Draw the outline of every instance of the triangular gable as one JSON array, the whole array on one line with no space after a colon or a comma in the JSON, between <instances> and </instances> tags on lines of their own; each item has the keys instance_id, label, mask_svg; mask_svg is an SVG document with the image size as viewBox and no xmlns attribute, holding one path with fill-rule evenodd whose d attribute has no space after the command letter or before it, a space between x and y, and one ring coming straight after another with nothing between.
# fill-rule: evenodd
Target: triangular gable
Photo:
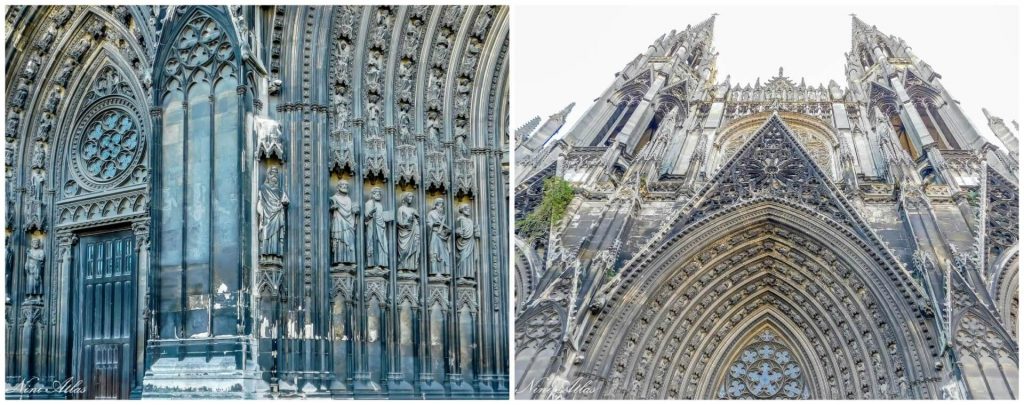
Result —
<instances>
[{"instance_id":1,"label":"triangular gable","mask_svg":"<svg viewBox=\"0 0 1024 405\"><path fill-rule=\"evenodd\" d=\"M755 134L723 167L669 223L655 240L643 250L656 251L658 246L669 243L693 224L719 211L753 200L772 200L807 208L822 218L846 228L881 255L877 259L897 273L904 283L923 295L922 287L913 281L911 275L852 208L795 138L777 114L773 114ZM637 263L630 262L624 269Z\"/></svg>"},{"instance_id":2,"label":"triangular gable","mask_svg":"<svg viewBox=\"0 0 1024 405\"><path fill-rule=\"evenodd\" d=\"M868 234L858 226L858 220L853 211L832 186L827 177L796 139L777 114L773 114L768 120L724 166L700 192L687 218L675 226L681 228L719 210L753 198L766 197L790 201L813 209L823 217L845 225L857 231L859 235L866 238Z\"/></svg>"}]
</instances>

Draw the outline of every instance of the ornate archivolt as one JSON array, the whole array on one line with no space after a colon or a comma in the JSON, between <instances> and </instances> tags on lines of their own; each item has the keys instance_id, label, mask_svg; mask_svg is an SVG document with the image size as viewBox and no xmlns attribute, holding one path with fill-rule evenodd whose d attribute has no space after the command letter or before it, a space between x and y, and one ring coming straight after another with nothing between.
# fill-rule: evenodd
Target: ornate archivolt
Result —
<instances>
[{"instance_id":1,"label":"ornate archivolt","mask_svg":"<svg viewBox=\"0 0 1024 405\"><path fill-rule=\"evenodd\" d=\"M991 294L996 304L996 311L999 315L1003 324L1007 331L1015 340L1018 338L1019 306L1019 252L1015 251L1007 259L1005 263L1001 267L1001 271L993 277L993 283L994 290Z\"/></svg>"},{"instance_id":2,"label":"ornate archivolt","mask_svg":"<svg viewBox=\"0 0 1024 405\"><path fill-rule=\"evenodd\" d=\"M815 166L779 117L773 116L678 216L667 222L655 237L600 293L609 307L589 321L581 346L585 361L578 372L599 375L607 381L602 390L611 397L652 397L713 398L720 390L706 376L726 365L710 362L725 342L723 337L754 310L763 307L775 308L774 317L799 326L779 329L784 333L797 329L812 344L798 347L820 363L804 363L804 367L819 367L821 380L808 382L808 396L823 398L903 397L937 397L940 377L932 365L940 353L922 290L916 284Z\"/></svg>"},{"instance_id":3,"label":"ornate archivolt","mask_svg":"<svg viewBox=\"0 0 1024 405\"><path fill-rule=\"evenodd\" d=\"M640 277L617 291L585 337L583 350L588 358L579 371L604 376L607 382L601 395L608 397L643 398L719 398L723 374L735 357L724 353L737 347L735 334L746 336L760 325L747 323L761 310L782 326L775 329L788 335L788 349L803 355L802 366L816 378L802 381L810 398L873 398L935 396L929 358L939 354L933 345L918 353L912 350L935 336L920 324L925 322L916 306L906 301L890 284L887 272L860 247L842 240L819 221L810 221L774 202L747 207L747 214L733 214L705 226L677 242L642 272Z\"/></svg>"},{"instance_id":4,"label":"ornate archivolt","mask_svg":"<svg viewBox=\"0 0 1024 405\"><path fill-rule=\"evenodd\" d=\"M146 266L148 243L148 178L146 164L150 122L145 101L149 91L149 69L152 59L152 28L143 12L149 7L103 6L55 6L51 7L12 7L7 10L8 23L22 21L8 27L8 42L19 50L9 56L6 140L7 267L11 269L30 268L31 272L8 274L8 310L24 315L22 322L8 313L9 326L18 322L22 330L17 334L9 327L8 374L60 379L78 371L67 370L64 360L52 361L72 346L71 320L67 315L78 279L71 268L79 229L89 226L116 226L135 230L137 256L142 269ZM140 332L145 326L144 292L139 294L137 305ZM144 269L137 278L139 291L146 291Z\"/></svg>"}]
</instances>

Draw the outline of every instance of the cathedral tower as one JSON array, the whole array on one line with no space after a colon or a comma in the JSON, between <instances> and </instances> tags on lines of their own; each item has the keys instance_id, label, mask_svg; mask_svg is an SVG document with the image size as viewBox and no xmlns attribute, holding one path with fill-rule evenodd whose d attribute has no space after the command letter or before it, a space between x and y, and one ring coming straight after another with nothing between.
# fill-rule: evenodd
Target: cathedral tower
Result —
<instances>
[{"instance_id":1,"label":"cathedral tower","mask_svg":"<svg viewBox=\"0 0 1024 405\"><path fill-rule=\"evenodd\" d=\"M786 69L748 85L717 77L712 18L660 38L629 63L565 136L533 152L533 158L517 167L517 210L524 219L537 207L551 210L553 198L539 184L556 177L572 188L572 197L546 234L518 233L516 242L517 382L519 388L584 379L597 382L592 391L569 394L573 398L1009 398L1017 397L1017 159L983 138L945 88L939 75L904 43L853 16L851 49L846 55L846 83L811 84L788 77ZM1016 140L1005 126L992 119L993 132L1016 155ZM758 351L771 354L753 369ZM779 377L753 384L768 373Z\"/></svg>"}]
</instances>

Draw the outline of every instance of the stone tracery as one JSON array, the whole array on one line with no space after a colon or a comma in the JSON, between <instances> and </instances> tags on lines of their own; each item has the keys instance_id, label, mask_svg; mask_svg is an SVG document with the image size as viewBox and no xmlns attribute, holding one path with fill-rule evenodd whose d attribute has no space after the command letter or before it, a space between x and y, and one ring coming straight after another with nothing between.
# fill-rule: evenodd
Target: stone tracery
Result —
<instances>
[{"instance_id":1,"label":"stone tracery","mask_svg":"<svg viewBox=\"0 0 1024 405\"><path fill-rule=\"evenodd\" d=\"M8 232L10 266L25 265L32 240L43 244L38 304L24 300L25 273L11 276L7 289L18 294L6 311L23 315L8 331L10 346L7 376L71 376L81 372L43 361L65 351L57 336L77 336L65 298L78 295L72 274L81 261L80 246L92 246L95 229L134 232L134 255L138 296L133 308L119 306L141 322L128 344L139 363L115 366L132 370L126 392L89 392L86 397L173 396L187 379L185 363L200 357L193 347L169 345L147 351L147 346L184 339L207 340L222 354L243 346L254 358L230 371L229 361L212 360L240 383L221 386L206 380L203 392L248 397L273 391L276 396L381 396L380 385L395 397L501 396L508 386L503 291L502 220L502 169L507 63L508 9L500 6L373 6L369 7L181 6L54 7L29 6L8 8L8 39L19 43L10 63L7 136ZM441 218L450 226L458 216L455 207L470 205L469 217L495 227L463 238L459 252L475 255L476 277L427 279L426 237L411 238L401 250L391 245L382 268L366 269L364 207L372 187L381 187L381 218L395 218L400 195L414 194L406 218L427 214L426 201L445 198ZM285 206L265 197L263 215L281 219L263 224L254 209L261 198L246 185L263 186L276 170L280 182L266 187L292 201ZM188 240L200 240L205 230L241 238L210 238L208 255ZM388 220L380 238L390 245L398 229ZM444 241L446 260L456 264L454 237ZM410 220L410 235L427 235L426 223ZM333 211L329 202L340 188L351 201L338 197ZM435 40L445 43L448 49L433 53ZM297 352L317 358L313 367ZM148 269L150 248L158 265ZM161 197L149 204L150 187ZM197 198L211 193L210 205ZM450 162L456 150L461 165ZM360 162L374 163L365 172Z\"/></svg>"}]
</instances>

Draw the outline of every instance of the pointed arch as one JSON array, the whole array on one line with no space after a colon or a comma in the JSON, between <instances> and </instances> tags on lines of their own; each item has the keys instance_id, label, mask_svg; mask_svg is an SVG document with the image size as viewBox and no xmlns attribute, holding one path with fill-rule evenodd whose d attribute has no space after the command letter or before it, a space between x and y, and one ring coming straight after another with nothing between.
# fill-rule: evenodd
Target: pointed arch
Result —
<instances>
[{"instance_id":1,"label":"pointed arch","mask_svg":"<svg viewBox=\"0 0 1024 405\"><path fill-rule=\"evenodd\" d=\"M250 190L242 186L251 174L245 159L239 159L247 140L245 118L252 108L251 97L238 78L246 75L246 66L241 59L243 46L228 11L222 6L175 7L165 25L157 55L159 69L154 72L154 105L159 106L158 127L155 132L152 164L158 174L154 182L154 200L160 202L154 211L154 225L156 267L167 291L176 291L184 295L211 294L222 284L230 291L242 290L243 272L250 260L243 245L246 241L235 238L214 238L213 235L238 234L251 213L247 207ZM230 333L226 322L209 322L225 309L214 310L212 318L204 308L187 309L175 303L182 301L182 297L161 296L162 305L169 309L159 312L162 336Z\"/></svg>"},{"instance_id":2,"label":"pointed arch","mask_svg":"<svg viewBox=\"0 0 1024 405\"><path fill-rule=\"evenodd\" d=\"M1019 365L1017 356L1018 348L1016 344L1011 342L1008 335L996 325L997 320L982 308L969 308L958 316L954 324L954 333L952 338L957 349L958 363L970 399L1016 399L1019 394Z\"/></svg>"},{"instance_id":3,"label":"pointed arch","mask_svg":"<svg viewBox=\"0 0 1024 405\"><path fill-rule=\"evenodd\" d=\"M824 398L937 397L939 386L921 381L939 381L932 364L939 355L933 316L923 303L924 293L835 188L777 115L773 115L741 150L655 238L602 290L610 308L586 321L584 360L578 372L601 376L607 381L601 389L605 397L712 397L715 392L706 380L710 356L722 343L721 338L758 305L743 305L750 297L770 297L779 308L787 308L792 320L802 319L802 332L813 337L815 355L832 362L823 377L828 379L828 388L815 391Z\"/></svg>"},{"instance_id":4,"label":"pointed arch","mask_svg":"<svg viewBox=\"0 0 1024 405\"><path fill-rule=\"evenodd\" d=\"M604 397L635 397L716 398L719 387L706 379L715 374L714 352L729 345L724 336L737 328L738 322L750 318L750 310L769 304L800 326L796 331L807 337L794 341L811 342L798 348L825 362L814 366L824 370L809 393L818 398L856 398L936 395L933 387L922 386L904 394L908 381L931 377L930 358L939 355L926 317L891 284L892 276L871 253L820 220L810 218L784 203L772 201L746 205L702 226L657 255L653 261L610 297L609 310L594 320L584 344L588 359L579 370L603 376L609 381L603 389Z\"/></svg>"},{"instance_id":5,"label":"pointed arch","mask_svg":"<svg viewBox=\"0 0 1024 405\"><path fill-rule=\"evenodd\" d=\"M809 345L792 332L799 327L784 318L777 317L772 308L762 307L760 315L754 316L748 324L733 331L733 335L726 339L717 363L721 363L717 371L718 376L709 380L711 389L718 387L714 395L701 395L718 399L809 399L813 397L822 397L821 393L812 394L813 384L813 376L825 375L818 365L814 354L802 350Z\"/></svg>"},{"instance_id":6,"label":"pointed arch","mask_svg":"<svg viewBox=\"0 0 1024 405\"><path fill-rule=\"evenodd\" d=\"M517 393L517 397L530 398L536 389L545 387L546 379L559 362L555 360L562 352L564 329L567 319L567 311L555 301L548 300L528 309L517 317L515 332L517 344L515 362Z\"/></svg>"}]
</instances>

